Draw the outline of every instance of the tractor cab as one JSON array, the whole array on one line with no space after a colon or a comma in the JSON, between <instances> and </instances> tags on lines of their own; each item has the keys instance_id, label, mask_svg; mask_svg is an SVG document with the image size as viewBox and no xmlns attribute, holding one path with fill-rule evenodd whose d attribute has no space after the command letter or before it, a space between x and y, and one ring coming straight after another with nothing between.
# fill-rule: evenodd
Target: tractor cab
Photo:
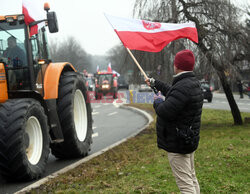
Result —
<instances>
[{"instance_id":1,"label":"tractor cab","mask_svg":"<svg viewBox=\"0 0 250 194\"><path fill-rule=\"evenodd\" d=\"M44 97L43 89L44 73L46 68L50 61L49 51L47 44L46 30L45 26L39 29L37 34L30 36L30 27L46 21L46 23L49 27L50 32L57 32L58 30L56 16L54 12L48 12L49 8L47 6L45 9L47 12L47 19L31 23L28 25L26 25L23 14L3 16L0 16L0 61L4 66L6 74L8 98L14 98L21 93L31 91L39 93Z\"/></svg>"}]
</instances>

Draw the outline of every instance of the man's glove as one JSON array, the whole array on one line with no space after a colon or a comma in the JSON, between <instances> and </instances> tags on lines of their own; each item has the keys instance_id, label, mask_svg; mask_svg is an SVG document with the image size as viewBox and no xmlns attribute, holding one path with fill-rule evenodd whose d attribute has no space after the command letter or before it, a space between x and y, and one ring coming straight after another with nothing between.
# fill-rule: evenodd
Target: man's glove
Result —
<instances>
[{"instance_id":1,"label":"man's glove","mask_svg":"<svg viewBox=\"0 0 250 194\"><path fill-rule=\"evenodd\" d=\"M161 92L159 92L155 95L154 96L154 103L157 104L158 104L164 101L165 99L165 97L161 95Z\"/></svg>"},{"instance_id":2,"label":"man's glove","mask_svg":"<svg viewBox=\"0 0 250 194\"><path fill-rule=\"evenodd\" d=\"M158 92L158 91L155 86L155 79L153 78L149 78L144 81L148 84L146 85L150 86L153 90L156 95Z\"/></svg>"},{"instance_id":3,"label":"man's glove","mask_svg":"<svg viewBox=\"0 0 250 194\"><path fill-rule=\"evenodd\" d=\"M153 90L156 95L158 95L158 91L155 86L155 79L154 78L150 78L150 80L149 78L150 86Z\"/></svg>"},{"instance_id":4,"label":"man's glove","mask_svg":"<svg viewBox=\"0 0 250 194\"><path fill-rule=\"evenodd\" d=\"M155 87L155 79L153 78L149 78L150 85L152 88Z\"/></svg>"}]
</instances>

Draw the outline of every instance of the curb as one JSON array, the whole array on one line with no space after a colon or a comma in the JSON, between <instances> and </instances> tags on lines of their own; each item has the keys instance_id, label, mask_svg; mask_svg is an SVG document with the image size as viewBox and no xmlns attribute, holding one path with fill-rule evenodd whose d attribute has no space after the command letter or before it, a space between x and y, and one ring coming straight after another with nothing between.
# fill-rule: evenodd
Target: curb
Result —
<instances>
[{"instance_id":1,"label":"curb","mask_svg":"<svg viewBox=\"0 0 250 194\"><path fill-rule=\"evenodd\" d=\"M58 171L51 174L24 188L19 191L18 191L13 194L24 194L28 192L33 189L37 188L50 180L55 178L60 175L67 172L92 159L115 147L126 141L131 138L136 136L137 135L142 131L148 127L153 120L152 116L148 113L147 112L137 108L122 105L118 107L120 108L130 110L134 112L143 116L148 121L146 125L138 130L134 133L127 137L97 152L78 161Z\"/></svg>"},{"instance_id":2,"label":"curb","mask_svg":"<svg viewBox=\"0 0 250 194\"><path fill-rule=\"evenodd\" d=\"M143 129L147 128L149 125L153 120L152 116L148 113L147 112L140 109L134 107L121 105L119 108L124 109L130 110L136 113L141 114L147 121L148 119L148 124L147 122L146 126L143 127Z\"/></svg>"}]
</instances>

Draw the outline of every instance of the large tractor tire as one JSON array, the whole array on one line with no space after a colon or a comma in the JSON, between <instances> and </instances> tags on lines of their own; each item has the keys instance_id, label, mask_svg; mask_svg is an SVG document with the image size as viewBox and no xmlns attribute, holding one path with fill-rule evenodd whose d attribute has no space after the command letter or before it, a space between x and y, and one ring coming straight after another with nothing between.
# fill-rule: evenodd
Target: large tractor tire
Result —
<instances>
[{"instance_id":1,"label":"large tractor tire","mask_svg":"<svg viewBox=\"0 0 250 194\"><path fill-rule=\"evenodd\" d=\"M87 90L83 79L81 75L77 73L73 72L66 72L62 74L60 79L58 96L57 103L57 110L64 138L64 142L52 144L51 145L52 154L58 158L74 158L83 157L87 155L91 145L92 141L92 123L91 106L87 99Z\"/></svg>"},{"instance_id":2,"label":"large tractor tire","mask_svg":"<svg viewBox=\"0 0 250 194\"><path fill-rule=\"evenodd\" d=\"M49 153L49 129L48 124L47 117L44 112L44 110L40 103L35 100L31 99L16 99L14 100L10 100L6 102L0 106L0 172L4 178L10 181L14 181L16 180L23 181L35 179L39 178L44 173Z\"/></svg>"}]
</instances>

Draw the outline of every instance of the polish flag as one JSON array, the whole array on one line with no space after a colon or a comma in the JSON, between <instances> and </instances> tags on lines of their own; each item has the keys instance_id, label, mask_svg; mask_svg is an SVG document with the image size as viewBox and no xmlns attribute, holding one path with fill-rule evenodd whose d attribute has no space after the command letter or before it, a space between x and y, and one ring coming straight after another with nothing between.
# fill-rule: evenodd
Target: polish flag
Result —
<instances>
[{"instance_id":1,"label":"polish flag","mask_svg":"<svg viewBox=\"0 0 250 194\"><path fill-rule=\"evenodd\" d=\"M111 63L108 64L108 69L107 70L108 72L112 72Z\"/></svg>"},{"instance_id":2,"label":"polish flag","mask_svg":"<svg viewBox=\"0 0 250 194\"><path fill-rule=\"evenodd\" d=\"M186 38L198 43L198 35L195 23L192 22L179 24L171 23L164 23L152 22L144 20L123 18L112 16L105 14L107 19L114 29L120 39L126 48L133 50L138 50L152 52L159 52L168 44L172 41L182 38Z\"/></svg>"},{"instance_id":3,"label":"polish flag","mask_svg":"<svg viewBox=\"0 0 250 194\"><path fill-rule=\"evenodd\" d=\"M112 70L112 73L116 75L117 75L118 78L120 75L119 73L114 70Z\"/></svg>"},{"instance_id":4,"label":"polish flag","mask_svg":"<svg viewBox=\"0 0 250 194\"><path fill-rule=\"evenodd\" d=\"M98 64L97 69L96 71L99 72L100 70L99 71L99 66Z\"/></svg>"},{"instance_id":5,"label":"polish flag","mask_svg":"<svg viewBox=\"0 0 250 194\"><path fill-rule=\"evenodd\" d=\"M43 17L42 11L44 11L43 8L41 1L40 2L35 0L22 0L22 13L24 14L24 18L26 25L28 25L33 22L36 21L45 19ZM42 22L38 24L31 27L30 28L30 36L31 36L38 33L39 32L37 31L45 25L45 22Z\"/></svg>"}]
</instances>

